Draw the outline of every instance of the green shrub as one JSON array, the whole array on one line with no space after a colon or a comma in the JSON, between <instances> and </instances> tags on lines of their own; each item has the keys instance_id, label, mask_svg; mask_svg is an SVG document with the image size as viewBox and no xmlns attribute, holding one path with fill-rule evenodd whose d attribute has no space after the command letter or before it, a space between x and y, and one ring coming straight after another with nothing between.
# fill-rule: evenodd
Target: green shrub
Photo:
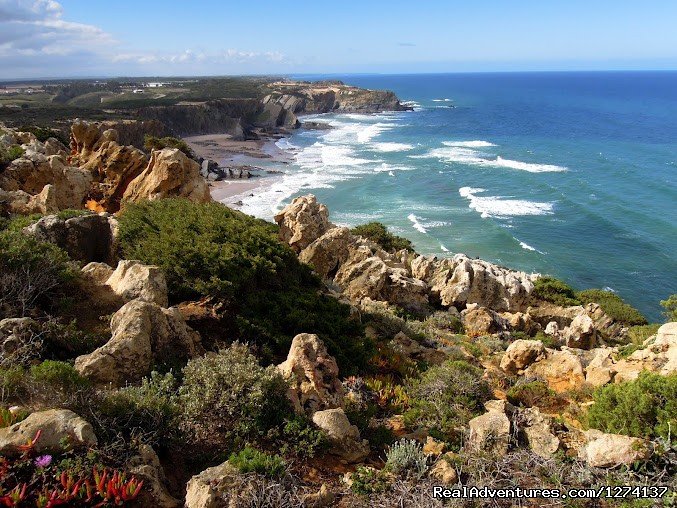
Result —
<instances>
[{"instance_id":1,"label":"green shrub","mask_svg":"<svg viewBox=\"0 0 677 508\"><path fill-rule=\"evenodd\" d=\"M30 126L24 125L17 129L20 132L29 132L35 135L38 140L39 141L44 143L48 138L54 138L61 142L64 146L69 147L69 141L68 137L58 130L37 126Z\"/></svg>"},{"instance_id":2,"label":"green shrub","mask_svg":"<svg viewBox=\"0 0 677 508\"><path fill-rule=\"evenodd\" d=\"M11 162L21 157L24 153L23 147L16 145L14 145L7 148L0 146L0 169L7 165Z\"/></svg>"},{"instance_id":3,"label":"green shrub","mask_svg":"<svg viewBox=\"0 0 677 508\"><path fill-rule=\"evenodd\" d=\"M65 393L72 393L90 386L89 381L80 375L71 364L60 361L47 360L30 368L30 375L34 381L48 386L53 389L58 389Z\"/></svg>"},{"instance_id":4,"label":"green shrub","mask_svg":"<svg viewBox=\"0 0 677 508\"><path fill-rule=\"evenodd\" d=\"M666 300L660 301L660 305L665 309L664 313L666 317L668 322L672 322L677 321L677 294L670 295Z\"/></svg>"},{"instance_id":5,"label":"green shrub","mask_svg":"<svg viewBox=\"0 0 677 508\"><path fill-rule=\"evenodd\" d=\"M254 472L269 478L278 478L284 475L286 469L286 465L283 459L277 455L270 455L259 451L250 447L247 447L236 453L231 454L229 458L229 463L235 467L241 473L249 473Z\"/></svg>"},{"instance_id":6,"label":"green shrub","mask_svg":"<svg viewBox=\"0 0 677 508\"><path fill-rule=\"evenodd\" d=\"M379 470L369 466L358 466L350 478L352 482L350 488L354 493L362 495L367 495L386 491L392 482L392 478L385 471Z\"/></svg>"},{"instance_id":7,"label":"green shrub","mask_svg":"<svg viewBox=\"0 0 677 508\"><path fill-rule=\"evenodd\" d=\"M539 330L533 338L542 342L545 347L553 349L560 349L561 343L554 337L550 335L545 334L543 331Z\"/></svg>"},{"instance_id":8,"label":"green shrub","mask_svg":"<svg viewBox=\"0 0 677 508\"><path fill-rule=\"evenodd\" d=\"M187 156L191 158L195 158L192 150L186 142L181 139L173 137L166 137L160 138L149 135L145 135L144 140L144 148L149 151L154 150L160 150L166 148L177 148L183 152Z\"/></svg>"},{"instance_id":9,"label":"green shrub","mask_svg":"<svg viewBox=\"0 0 677 508\"><path fill-rule=\"evenodd\" d=\"M577 297L582 304L593 303L598 303L604 312L614 320L627 325L647 325L647 320L639 311L623 301L619 296L610 291L595 289L589 289L577 293Z\"/></svg>"},{"instance_id":10,"label":"green shrub","mask_svg":"<svg viewBox=\"0 0 677 508\"><path fill-rule=\"evenodd\" d=\"M362 325L350 317L350 307L320 293L321 284L307 266L300 263L292 250L277 239L277 226L230 209L218 203L197 204L177 198L128 205L120 218L120 241L125 257L160 266L166 275L171 301L177 302L211 296L224 303L228 314L234 318L223 322L223 335L259 346L268 362L285 358L294 335L311 330L319 335L338 362L342 372L347 374L364 366L371 353L371 345L363 340Z\"/></svg>"},{"instance_id":11,"label":"green shrub","mask_svg":"<svg viewBox=\"0 0 677 508\"><path fill-rule=\"evenodd\" d=\"M66 283L73 279L74 272L68 263L68 255L53 244L41 242L18 231L7 229L0 232L0 318L7 317L25 316L36 307L46 308L57 303L58 298L66 289Z\"/></svg>"},{"instance_id":12,"label":"green shrub","mask_svg":"<svg viewBox=\"0 0 677 508\"><path fill-rule=\"evenodd\" d=\"M393 234L388 231L384 224L377 222L372 222L355 227L351 231L354 235L358 235L366 238L378 244L385 250L389 252L395 252L404 249L414 252L412 242L405 238Z\"/></svg>"},{"instance_id":13,"label":"green shrub","mask_svg":"<svg viewBox=\"0 0 677 508\"><path fill-rule=\"evenodd\" d=\"M399 475L411 476L417 479L423 477L429 468L428 457L423 451L422 445L415 441L403 439L392 445L386 455L386 463L385 468L392 473Z\"/></svg>"},{"instance_id":14,"label":"green shrub","mask_svg":"<svg viewBox=\"0 0 677 508\"><path fill-rule=\"evenodd\" d=\"M609 385L598 388L593 395L594 403L590 408L588 414L588 426L607 432L646 438L669 437L673 443L677 442L675 431L677 427L677 373L666 376L644 372L634 381Z\"/></svg>"},{"instance_id":15,"label":"green shrub","mask_svg":"<svg viewBox=\"0 0 677 508\"><path fill-rule=\"evenodd\" d=\"M290 453L299 458L312 458L328 447L328 441L325 433L312 425L308 418L303 415L293 415L286 420L282 431L281 445L280 449L283 454Z\"/></svg>"},{"instance_id":16,"label":"green shrub","mask_svg":"<svg viewBox=\"0 0 677 508\"><path fill-rule=\"evenodd\" d=\"M562 404L563 400L551 389L548 386L545 382L537 380L519 384L517 384L509 389L507 393L507 398L510 403L517 406L532 407L550 407Z\"/></svg>"},{"instance_id":17,"label":"green shrub","mask_svg":"<svg viewBox=\"0 0 677 508\"><path fill-rule=\"evenodd\" d=\"M162 375L157 372L152 372L149 378L144 378L139 386L132 386L110 391L102 392L98 399L90 404L91 409L96 415L92 422L98 423L97 435L105 441L119 440L119 438L140 440L153 446L168 445L171 440L179 437L176 418L179 414L178 395L178 383L172 373Z\"/></svg>"},{"instance_id":18,"label":"green shrub","mask_svg":"<svg viewBox=\"0 0 677 508\"><path fill-rule=\"evenodd\" d=\"M491 390L487 382L482 379L483 370L473 366L463 361L449 361L441 365L430 368L417 380L413 380L409 388L409 394L411 398L411 409L404 414L405 422L409 426L426 426L439 432L448 439L453 441L459 438L459 429L464 428L472 417L484 412L483 403L490 399L492 395Z\"/></svg>"},{"instance_id":19,"label":"green shrub","mask_svg":"<svg viewBox=\"0 0 677 508\"><path fill-rule=\"evenodd\" d=\"M219 353L191 360L184 369L184 380L179 392L182 424L186 431L197 440L216 448L227 449L264 436L271 429L281 427L285 417L291 409L287 397L287 385L274 365L264 369L244 345L234 344L230 348Z\"/></svg>"},{"instance_id":20,"label":"green shrub","mask_svg":"<svg viewBox=\"0 0 677 508\"><path fill-rule=\"evenodd\" d=\"M534 283L534 289L531 296L539 300L544 300L562 306L566 306L579 305L580 303L573 289L566 283L556 278L548 276L544 276L537 279Z\"/></svg>"},{"instance_id":21,"label":"green shrub","mask_svg":"<svg viewBox=\"0 0 677 508\"><path fill-rule=\"evenodd\" d=\"M5 402L15 400L23 394L24 390L24 386L25 370L20 366L11 366L13 367L0 368L0 401Z\"/></svg>"}]
</instances>

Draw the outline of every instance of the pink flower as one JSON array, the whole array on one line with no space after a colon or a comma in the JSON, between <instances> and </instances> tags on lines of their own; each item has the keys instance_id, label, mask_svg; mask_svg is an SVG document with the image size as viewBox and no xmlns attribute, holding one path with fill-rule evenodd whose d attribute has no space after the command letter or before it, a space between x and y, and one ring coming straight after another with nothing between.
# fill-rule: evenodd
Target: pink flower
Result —
<instances>
[{"instance_id":1,"label":"pink flower","mask_svg":"<svg viewBox=\"0 0 677 508\"><path fill-rule=\"evenodd\" d=\"M34 461L35 466L39 468L44 468L50 465L52 461L52 456L50 455L44 455L37 457Z\"/></svg>"}]
</instances>

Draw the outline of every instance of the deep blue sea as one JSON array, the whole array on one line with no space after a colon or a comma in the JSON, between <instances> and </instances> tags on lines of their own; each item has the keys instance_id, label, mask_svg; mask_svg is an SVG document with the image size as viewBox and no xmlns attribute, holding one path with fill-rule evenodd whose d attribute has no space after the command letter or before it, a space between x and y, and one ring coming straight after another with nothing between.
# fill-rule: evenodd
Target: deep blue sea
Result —
<instances>
[{"instance_id":1,"label":"deep blue sea","mask_svg":"<svg viewBox=\"0 0 677 508\"><path fill-rule=\"evenodd\" d=\"M560 73L331 76L353 85L374 89L390 89L416 109L412 112L365 115L321 115L312 118L332 124L332 131L299 131L277 144L294 152L295 162L260 194L244 199L243 211L268 219L294 196L311 192L329 207L332 221L346 226L377 220L413 241L418 252L446 256L461 252L515 268L558 276L578 289L594 287L612 289L655 321L662 319L658 301L677 291L677 72Z\"/></svg>"}]
</instances>

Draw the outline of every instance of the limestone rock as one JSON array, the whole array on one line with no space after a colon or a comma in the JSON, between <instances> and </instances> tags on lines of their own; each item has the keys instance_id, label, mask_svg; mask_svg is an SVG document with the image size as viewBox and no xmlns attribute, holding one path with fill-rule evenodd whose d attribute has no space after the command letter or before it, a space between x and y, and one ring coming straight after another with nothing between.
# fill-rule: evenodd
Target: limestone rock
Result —
<instances>
[{"instance_id":1,"label":"limestone rock","mask_svg":"<svg viewBox=\"0 0 677 508\"><path fill-rule=\"evenodd\" d=\"M546 381L551 389L559 393L579 388L585 380L583 368L580 358L571 352L563 350L561 351L547 350L547 357L532 364L523 372L525 376L542 379Z\"/></svg>"},{"instance_id":2,"label":"limestone rock","mask_svg":"<svg viewBox=\"0 0 677 508\"><path fill-rule=\"evenodd\" d=\"M453 454L449 453L439 458L434 464L430 471L430 475L441 482L445 485L450 486L458 483L459 477L456 470L450 463L447 457L453 458Z\"/></svg>"},{"instance_id":3,"label":"limestone rock","mask_svg":"<svg viewBox=\"0 0 677 508\"><path fill-rule=\"evenodd\" d=\"M528 408L520 411L519 416L520 428L530 449L539 456L546 458L550 457L560 448L560 441L553 431L551 418L541 414L537 408Z\"/></svg>"},{"instance_id":4,"label":"limestone rock","mask_svg":"<svg viewBox=\"0 0 677 508\"><path fill-rule=\"evenodd\" d=\"M158 266L144 265L138 261L132 260L121 260L106 282L112 289L117 294L127 300L139 299L147 302L154 303L165 308L168 304L168 292L166 280L163 273Z\"/></svg>"},{"instance_id":5,"label":"limestone rock","mask_svg":"<svg viewBox=\"0 0 677 508\"><path fill-rule=\"evenodd\" d=\"M335 226L329 222L327 206L319 204L313 194L294 198L293 202L275 216L275 221L280 227L280 237L282 241L289 244L297 253L304 249Z\"/></svg>"},{"instance_id":6,"label":"limestone rock","mask_svg":"<svg viewBox=\"0 0 677 508\"><path fill-rule=\"evenodd\" d=\"M498 456L504 456L508 451L510 440L510 421L506 415L498 411L491 411L474 418L469 423L470 430L467 445L470 450L485 451Z\"/></svg>"},{"instance_id":7,"label":"limestone rock","mask_svg":"<svg viewBox=\"0 0 677 508\"><path fill-rule=\"evenodd\" d=\"M594 429L585 433L587 440L587 444L579 451L579 456L586 461L588 465L594 467L607 468L631 464L636 461L647 460L651 455L651 450L648 443L642 439L621 435L604 433Z\"/></svg>"},{"instance_id":8,"label":"limestone rock","mask_svg":"<svg viewBox=\"0 0 677 508\"><path fill-rule=\"evenodd\" d=\"M192 358L202 351L199 334L186 325L177 308L164 309L155 304L139 300L131 300L115 313L111 321L112 338L105 344L91 353L78 357L75 362L75 367L80 374L99 384L111 384L119 386L136 381L149 374L153 364L165 360L179 358Z\"/></svg>"},{"instance_id":9,"label":"limestone rock","mask_svg":"<svg viewBox=\"0 0 677 508\"><path fill-rule=\"evenodd\" d=\"M304 411L311 414L319 410L329 409L341 407L344 393L343 387L338 377L339 370L336 361L327 351L326 347L316 334L300 334L294 337L286 361L278 366L284 377L291 383L290 392L293 405L298 412Z\"/></svg>"},{"instance_id":10,"label":"limestone rock","mask_svg":"<svg viewBox=\"0 0 677 508\"><path fill-rule=\"evenodd\" d=\"M520 312L511 313L507 312L504 312L499 315L505 322L507 327L510 331L523 332L529 335L535 335L540 329L540 325L533 320L529 314Z\"/></svg>"},{"instance_id":11,"label":"limestone rock","mask_svg":"<svg viewBox=\"0 0 677 508\"><path fill-rule=\"evenodd\" d=\"M45 216L33 224L24 228L23 232L34 237L39 240L53 243L65 250L71 258L87 263L93 261L111 263L116 259L118 223L115 218L107 214L100 214L88 213L64 220L55 215Z\"/></svg>"},{"instance_id":12,"label":"limestone rock","mask_svg":"<svg viewBox=\"0 0 677 508\"><path fill-rule=\"evenodd\" d=\"M321 277L326 278L335 273L338 269L349 257L352 249L355 245L355 240L349 229L343 227L341 228L332 228L311 243L299 253L299 259L300 261L311 266L316 273Z\"/></svg>"},{"instance_id":13,"label":"limestone rock","mask_svg":"<svg viewBox=\"0 0 677 508\"><path fill-rule=\"evenodd\" d=\"M589 349L595 346L597 335L596 330L592 319L585 312L575 317L569 327L564 330L563 335L567 347L583 349Z\"/></svg>"},{"instance_id":14,"label":"limestone rock","mask_svg":"<svg viewBox=\"0 0 677 508\"><path fill-rule=\"evenodd\" d=\"M473 306L461 311L461 317L466 334L472 337L476 337L484 335L488 335L506 330L508 327L508 322L497 313L485 307Z\"/></svg>"},{"instance_id":15,"label":"limestone rock","mask_svg":"<svg viewBox=\"0 0 677 508\"><path fill-rule=\"evenodd\" d=\"M102 285L110 278L114 271L112 267L105 263L99 262L90 262L81 269L82 273L86 275L88 278L97 284Z\"/></svg>"},{"instance_id":16,"label":"limestone rock","mask_svg":"<svg viewBox=\"0 0 677 508\"><path fill-rule=\"evenodd\" d=\"M219 465L209 468L192 477L187 484L185 503L185 508L223 508L228 505L226 500L234 479L238 474L234 467L227 461Z\"/></svg>"},{"instance_id":17,"label":"limestone rock","mask_svg":"<svg viewBox=\"0 0 677 508\"><path fill-rule=\"evenodd\" d=\"M545 358L546 354L545 348L542 342L537 340L529 340L519 339L509 345L500 362L500 367L505 371L511 374L515 374L519 371L523 370L533 363Z\"/></svg>"},{"instance_id":18,"label":"limestone rock","mask_svg":"<svg viewBox=\"0 0 677 508\"><path fill-rule=\"evenodd\" d=\"M331 446L329 452L350 463L358 462L366 457L369 453L369 446L367 440L361 440L358 428L350 423L342 408L319 411L313 414L312 419L315 425L316 425L327 434Z\"/></svg>"},{"instance_id":19,"label":"limestone rock","mask_svg":"<svg viewBox=\"0 0 677 508\"><path fill-rule=\"evenodd\" d=\"M329 489L326 484L323 483L320 488L317 492L304 495L302 500L303 502L303 506L307 508L320 508L332 505L334 503L335 497L333 493Z\"/></svg>"},{"instance_id":20,"label":"limestone rock","mask_svg":"<svg viewBox=\"0 0 677 508\"><path fill-rule=\"evenodd\" d=\"M154 200L172 197L182 197L194 202L203 203L211 201L209 189L207 184L199 172L199 164L186 156L181 150L167 148L153 152L146 168L129 183L122 196L122 202L134 202L144 200Z\"/></svg>"},{"instance_id":21,"label":"limestone rock","mask_svg":"<svg viewBox=\"0 0 677 508\"><path fill-rule=\"evenodd\" d=\"M138 506L151 506L159 508L179 508L183 505L180 501L170 495L165 486L166 479L159 458L153 449L148 445L142 444L139 448L139 454L133 457L127 465L130 473L140 480L144 481L144 487L135 501Z\"/></svg>"},{"instance_id":22,"label":"limestone rock","mask_svg":"<svg viewBox=\"0 0 677 508\"><path fill-rule=\"evenodd\" d=\"M30 414L26 419L11 426L0 429L0 455L17 455L21 453L20 446L25 445L28 440L34 439L40 430L40 435L34 448L37 453L61 453L69 449L95 446L97 442L92 426L86 421L70 410L62 409L51 409Z\"/></svg>"},{"instance_id":23,"label":"limestone rock","mask_svg":"<svg viewBox=\"0 0 677 508\"><path fill-rule=\"evenodd\" d=\"M593 351L593 357L585 368L585 373L586 383L592 386L597 387L604 385L612 381L617 371L614 362L612 348L598 348Z\"/></svg>"}]
</instances>

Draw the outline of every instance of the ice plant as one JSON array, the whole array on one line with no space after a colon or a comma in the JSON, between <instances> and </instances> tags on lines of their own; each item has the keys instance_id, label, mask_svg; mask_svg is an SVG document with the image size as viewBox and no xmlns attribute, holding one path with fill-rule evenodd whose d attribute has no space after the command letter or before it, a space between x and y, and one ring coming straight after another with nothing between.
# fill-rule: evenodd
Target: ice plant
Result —
<instances>
[{"instance_id":1,"label":"ice plant","mask_svg":"<svg viewBox=\"0 0 677 508\"><path fill-rule=\"evenodd\" d=\"M18 449L23 452L27 453L33 450L42 433L41 429L36 432L34 439L28 439L26 444L18 446Z\"/></svg>"},{"instance_id":2,"label":"ice plant","mask_svg":"<svg viewBox=\"0 0 677 508\"><path fill-rule=\"evenodd\" d=\"M118 471L114 471L111 477L106 469L101 474L95 467L93 471L95 492L87 482L87 487L88 499L91 499L96 492L104 501L118 505L136 498L139 494L143 485L143 481L139 481L133 477L127 481L125 474Z\"/></svg>"},{"instance_id":3,"label":"ice plant","mask_svg":"<svg viewBox=\"0 0 677 508\"><path fill-rule=\"evenodd\" d=\"M26 498L27 486L26 484L22 484L16 486L12 491L7 494L0 497L0 505L7 507L16 507Z\"/></svg>"},{"instance_id":4,"label":"ice plant","mask_svg":"<svg viewBox=\"0 0 677 508\"><path fill-rule=\"evenodd\" d=\"M52 456L50 455L42 455L38 457L34 460L35 467L42 468L48 467L51 464L52 460Z\"/></svg>"}]
</instances>

